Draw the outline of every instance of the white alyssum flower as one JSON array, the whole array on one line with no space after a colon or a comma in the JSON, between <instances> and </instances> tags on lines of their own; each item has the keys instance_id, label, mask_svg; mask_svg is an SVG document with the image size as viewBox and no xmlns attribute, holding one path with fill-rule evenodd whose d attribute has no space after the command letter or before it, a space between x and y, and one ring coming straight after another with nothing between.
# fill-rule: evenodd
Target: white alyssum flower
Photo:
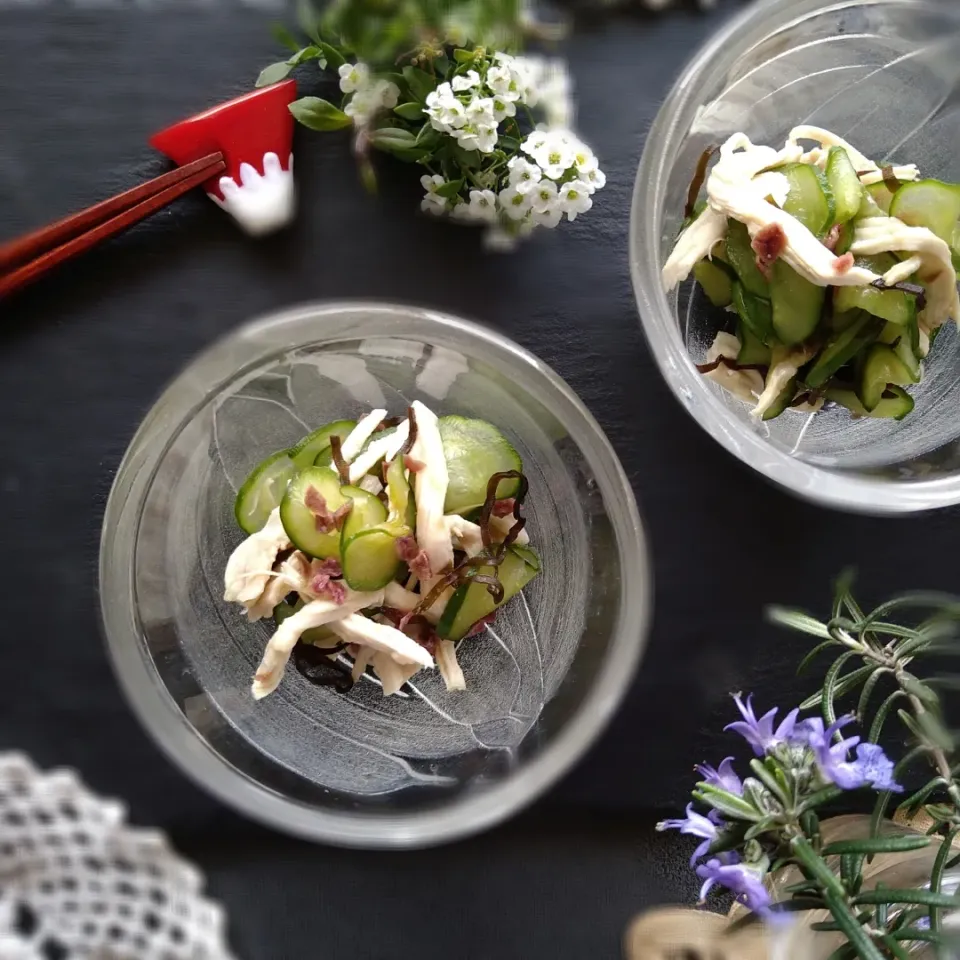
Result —
<instances>
[{"instance_id":1,"label":"white alyssum flower","mask_svg":"<svg viewBox=\"0 0 960 960\"><path fill-rule=\"evenodd\" d=\"M469 213L469 219L478 222L497 223L497 197L492 190L471 189L469 204L464 205Z\"/></svg>"},{"instance_id":2,"label":"white alyssum flower","mask_svg":"<svg viewBox=\"0 0 960 960\"><path fill-rule=\"evenodd\" d=\"M452 80L452 89L457 92L461 92L475 88L480 84L480 77L476 70L471 69L464 75L455 76Z\"/></svg>"},{"instance_id":3,"label":"white alyssum flower","mask_svg":"<svg viewBox=\"0 0 960 960\"><path fill-rule=\"evenodd\" d=\"M436 193L437 189L445 185L446 181L440 174L422 176L420 182L426 194L421 202L421 211L439 216L446 212L448 204L447 200Z\"/></svg>"},{"instance_id":4,"label":"white alyssum flower","mask_svg":"<svg viewBox=\"0 0 960 960\"><path fill-rule=\"evenodd\" d=\"M497 126L497 120L494 114L494 101L490 98L485 98L475 97L466 107L465 112L468 123L478 126Z\"/></svg>"},{"instance_id":5,"label":"white alyssum flower","mask_svg":"<svg viewBox=\"0 0 960 960\"><path fill-rule=\"evenodd\" d=\"M366 86L369 82L369 69L367 65L361 62L351 64L346 62L340 66L338 71L340 79L339 84L341 91L345 93L351 93Z\"/></svg>"},{"instance_id":6,"label":"white alyssum flower","mask_svg":"<svg viewBox=\"0 0 960 960\"><path fill-rule=\"evenodd\" d=\"M560 208L566 214L569 221L573 221L581 213L589 211L593 204L588 186L582 180L574 180L560 185L558 193Z\"/></svg>"},{"instance_id":7,"label":"white alyssum flower","mask_svg":"<svg viewBox=\"0 0 960 960\"><path fill-rule=\"evenodd\" d=\"M530 193L532 210L531 215L532 221L536 224L551 229L556 227L560 222L563 211L560 206L557 185L553 180L544 179L533 185Z\"/></svg>"},{"instance_id":8,"label":"white alyssum flower","mask_svg":"<svg viewBox=\"0 0 960 960\"><path fill-rule=\"evenodd\" d=\"M496 124L478 124L468 123L453 133L462 149L469 151L474 150L487 154L493 152L498 139Z\"/></svg>"},{"instance_id":9,"label":"white alyssum flower","mask_svg":"<svg viewBox=\"0 0 960 960\"><path fill-rule=\"evenodd\" d=\"M497 123L516 115L516 103L500 96L496 95L491 98L492 102L492 113Z\"/></svg>"},{"instance_id":10,"label":"white alyssum flower","mask_svg":"<svg viewBox=\"0 0 960 960\"><path fill-rule=\"evenodd\" d=\"M532 205L532 201L528 191L521 190L515 185L506 188L499 193L498 198L502 211L511 219L517 221L525 218Z\"/></svg>"},{"instance_id":11,"label":"white alyssum flower","mask_svg":"<svg viewBox=\"0 0 960 960\"><path fill-rule=\"evenodd\" d=\"M521 100L524 92L519 81L519 75L511 68L514 58L504 54L496 54L497 65L488 68L485 78L485 84L494 95L510 102L515 102Z\"/></svg>"},{"instance_id":12,"label":"white alyssum flower","mask_svg":"<svg viewBox=\"0 0 960 960\"><path fill-rule=\"evenodd\" d=\"M516 186L521 190L528 190L541 180L542 172L538 166L529 162L521 156L516 156L507 162L509 185Z\"/></svg>"},{"instance_id":13,"label":"white alyssum flower","mask_svg":"<svg viewBox=\"0 0 960 960\"><path fill-rule=\"evenodd\" d=\"M585 182L592 193L603 188L606 184L606 175L598 168L581 175L581 179Z\"/></svg>"},{"instance_id":14,"label":"white alyssum flower","mask_svg":"<svg viewBox=\"0 0 960 960\"><path fill-rule=\"evenodd\" d=\"M365 126L381 111L395 107L399 97L399 88L392 82L380 79L370 80L368 75L366 82L356 88L350 100L344 108L344 113L352 118L357 126Z\"/></svg>"},{"instance_id":15,"label":"white alyssum flower","mask_svg":"<svg viewBox=\"0 0 960 960\"><path fill-rule=\"evenodd\" d=\"M535 83L538 97L538 104L545 113L550 127L569 127L573 120L573 102L570 76L562 60L550 60L543 62L538 72Z\"/></svg>"},{"instance_id":16,"label":"white alyssum flower","mask_svg":"<svg viewBox=\"0 0 960 960\"><path fill-rule=\"evenodd\" d=\"M466 116L464 106L453 92L450 83L443 83L427 95L425 112L430 119L432 127L439 132L448 133L460 128L466 123Z\"/></svg>"},{"instance_id":17,"label":"white alyssum flower","mask_svg":"<svg viewBox=\"0 0 960 960\"><path fill-rule=\"evenodd\" d=\"M541 138L537 138L537 131L524 141L522 148L527 154L532 156L545 176L559 181L573 164L575 154L570 142L562 131L549 131ZM531 144L535 137L535 142Z\"/></svg>"}]
</instances>

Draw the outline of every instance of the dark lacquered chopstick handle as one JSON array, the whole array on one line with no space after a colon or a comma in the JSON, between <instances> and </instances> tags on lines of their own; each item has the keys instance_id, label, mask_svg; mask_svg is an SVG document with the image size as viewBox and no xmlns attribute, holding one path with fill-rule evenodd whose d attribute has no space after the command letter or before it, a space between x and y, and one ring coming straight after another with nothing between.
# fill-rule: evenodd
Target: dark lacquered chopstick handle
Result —
<instances>
[{"instance_id":1,"label":"dark lacquered chopstick handle","mask_svg":"<svg viewBox=\"0 0 960 960\"><path fill-rule=\"evenodd\" d=\"M63 262L89 249L98 243L123 231L224 170L225 165L221 154L214 154L177 169L43 229L0 247L0 296L14 292Z\"/></svg>"}]
</instances>

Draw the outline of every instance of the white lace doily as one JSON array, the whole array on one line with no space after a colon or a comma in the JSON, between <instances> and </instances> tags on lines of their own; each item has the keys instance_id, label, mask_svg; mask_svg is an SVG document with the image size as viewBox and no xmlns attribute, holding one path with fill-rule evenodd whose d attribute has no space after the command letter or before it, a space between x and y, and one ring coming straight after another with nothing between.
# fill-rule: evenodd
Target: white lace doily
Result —
<instances>
[{"instance_id":1,"label":"white lace doily","mask_svg":"<svg viewBox=\"0 0 960 960\"><path fill-rule=\"evenodd\" d=\"M41 773L22 754L0 754L0 960L234 960L224 940L224 914L219 906L201 897L202 874L172 852L162 832L128 828L123 804L93 796L70 770Z\"/></svg>"}]
</instances>

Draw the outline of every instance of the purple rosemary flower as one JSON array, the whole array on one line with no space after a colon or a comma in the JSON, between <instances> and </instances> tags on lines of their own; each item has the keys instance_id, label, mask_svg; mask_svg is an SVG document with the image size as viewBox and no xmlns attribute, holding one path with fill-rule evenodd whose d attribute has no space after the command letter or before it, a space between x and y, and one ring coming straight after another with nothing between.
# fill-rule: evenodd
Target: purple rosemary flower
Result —
<instances>
[{"instance_id":1,"label":"purple rosemary flower","mask_svg":"<svg viewBox=\"0 0 960 960\"><path fill-rule=\"evenodd\" d=\"M700 773L706 783L720 788L738 796L742 796L743 788L741 780L732 769L733 757L726 757L716 769L706 764L698 765L694 768Z\"/></svg>"},{"instance_id":2,"label":"purple rosemary flower","mask_svg":"<svg viewBox=\"0 0 960 960\"><path fill-rule=\"evenodd\" d=\"M671 829L679 830L682 834L691 835L702 839L703 841L696 849L690 860L691 866L706 853L713 842L718 838L718 828L723 826L722 821L718 824L693 810L693 804L688 804L685 819L676 819L666 820L658 823L656 829L661 832Z\"/></svg>"},{"instance_id":3,"label":"purple rosemary flower","mask_svg":"<svg viewBox=\"0 0 960 960\"><path fill-rule=\"evenodd\" d=\"M751 694L744 705L740 694L735 694L734 700L744 720L729 724L724 729L739 733L750 745L758 757L762 756L779 744L790 741L793 737L799 710L795 708L785 717L778 728L774 729L775 717L778 711L775 707L758 719L754 714Z\"/></svg>"},{"instance_id":4,"label":"purple rosemary flower","mask_svg":"<svg viewBox=\"0 0 960 960\"><path fill-rule=\"evenodd\" d=\"M877 790L902 792L903 788L893 780L894 764L887 758L881 746L869 743L861 743L858 736L846 738L837 743L832 743L835 734L855 718L846 715L825 728L821 718L809 718L801 724L806 741L813 752L821 775L828 781L845 790L851 790L869 786ZM849 760L849 751L856 746L856 761Z\"/></svg>"},{"instance_id":5,"label":"purple rosemary flower","mask_svg":"<svg viewBox=\"0 0 960 960\"><path fill-rule=\"evenodd\" d=\"M716 885L724 886L736 894L736 899L750 910L768 919L772 914L770 897L762 881L762 873L757 869L739 862L731 862L736 858L726 857L727 863L715 857L695 868L697 875L704 881L700 893L700 900L704 900L711 889Z\"/></svg>"}]
</instances>

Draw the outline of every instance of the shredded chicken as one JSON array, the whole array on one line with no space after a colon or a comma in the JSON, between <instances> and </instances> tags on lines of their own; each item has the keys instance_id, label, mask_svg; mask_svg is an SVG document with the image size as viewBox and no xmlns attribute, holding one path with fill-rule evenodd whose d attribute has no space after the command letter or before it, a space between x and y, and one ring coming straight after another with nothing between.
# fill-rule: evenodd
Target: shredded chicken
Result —
<instances>
[{"instance_id":1,"label":"shredded chicken","mask_svg":"<svg viewBox=\"0 0 960 960\"><path fill-rule=\"evenodd\" d=\"M374 476L369 474L360 478L357 487L377 497L384 489L383 484Z\"/></svg>"},{"instance_id":2,"label":"shredded chicken","mask_svg":"<svg viewBox=\"0 0 960 960\"><path fill-rule=\"evenodd\" d=\"M482 535L480 526L455 514L445 516L450 534L457 548L463 550L470 558L477 555L483 551ZM512 514L505 517L491 516L490 523L491 534L494 540L503 541L516 521ZM530 542L528 533L524 528L514 542L519 545L525 545Z\"/></svg>"},{"instance_id":3,"label":"shredded chicken","mask_svg":"<svg viewBox=\"0 0 960 960\"><path fill-rule=\"evenodd\" d=\"M385 437L374 441L350 463L349 472L350 482L355 484L379 462L383 460L388 462L396 456L408 438L410 427L409 420L404 420L394 432Z\"/></svg>"},{"instance_id":4,"label":"shredded chicken","mask_svg":"<svg viewBox=\"0 0 960 960\"><path fill-rule=\"evenodd\" d=\"M927 303L925 308L918 316L920 328L929 334L951 318L960 324L960 296L958 292L956 275L949 246L927 228L909 227L896 218L886 217L862 219L858 224L851 252L858 255L873 255L885 252L907 252L917 254L913 259L921 262L915 271L926 290Z\"/></svg>"},{"instance_id":5,"label":"shredded chicken","mask_svg":"<svg viewBox=\"0 0 960 960\"><path fill-rule=\"evenodd\" d=\"M368 664L370 663L376 651L370 647L362 647L357 649L354 658L354 665L351 672L351 676L354 682L357 682L364 673Z\"/></svg>"},{"instance_id":6,"label":"shredded chicken","mask_svg":"<svg viewBox=\"0 0 960 960\"><path fill-rule=\"evenodd\" d=\"M433 668L434 659L426 649L395 627L352 613L352 614L329 624L331 630L346 642L370 647L387 655L397 664Z\"/></svg>"},{"instance_id":7,"label":"shredded chicken","mask_svg":"<svg viewBox=\"0 0 960 960\"><path fill-rule=\"evenodd\" d=\"M436 415L421 403L416 400L413 404L418 428L411 455L424 464L424 469L413 474L417 512L416 527L416 541L427 556L434 578L453 566L453 548L443 509L448 483L448 473ZM423 592L428 593L432 583L423 584Z\"/></svg>"},{"instance_id":8,"label":"shredded chicken","mask_svg":"<svg viewBox=\"0 0 960 960\"><path fill-rule=\"evenodd\" d=\"M421 669L419 665L397 664L388 654L381 652L374 652L370 661L381 683L384 696L390 696L398 692L406 682L410 679Z\"/></svg>"},{"instance_id":9,"label":"shredded chicken","mask_svg":"<svg viewBox=\"0 0 960 960\"><path fill-rule=\"evenodd\" d=\"M419 594L406 589L400 584L392 581L384 589L384 605L408 614L415 609L421 598Z\"/></svg>"},{"instance_id":10,"label":"shredded chicken","mask_svg":"<svg viewBox=\"0 0 960 960\"><path fill-rule=\"evenodd\" d=\"M457 659L455 644L449 640L441 640L438 646L436 655L437 665L448 691L461 691L466 689L466 682L461 668Z\"/></svg>"},{"instance_id":11,"label":"shredded chicken","mask_svg":"<svg viewBox=\"0 0 960 960\"><path fill-rule=\"evenodd\" d=\"M249 621L255 621L272 616L275 607L291 592L297 592L302 596L308 588L310 566L310 562L301 551L296 551L281 564L273 577L269 581L260 597L246 610Z\"/></svg>"},{"instance_id":12,"label":"shredded chicken","mask_svg":"<svg viewBox=\"0 0 960 960\"><path fill-rule=\"evenodd\" d=\"M278 508L272 512L263 528L242 541L232 553L227 563L224 575L225 584L224 601L237 602L248 608L254 605L263 592L272 576L272 568L279 553L290 547L291 543L283 527Z\"/></svg>"},{"instance_id":13,"label":"shredded chicken","mask_svg":"<svg viewBox=\"0 0 960 960\"><path fill-rule=\"evenodd\" d=\"M377 409L359 420L356 426L344 440L341 446L341 455L346 463L350 463L358 456L369 439L387 414L387 410Z\"/></svg>"},{"instance_id":14,"label":"shredded chicken","mask_svg":"<svg viewBox=\"0 0 960 960\"><path fill-rule=\"evenodd\" d=\"M788 144L796 144L800 140L817 141L824 149L811 151L802 155L801 162L815 163L825 169L830 147L840 147L846 151L848 157L860 176L861 182L866 186L883 181L883 168L868 158L842 138L822 128L805 125L793 128L788 139ZM917 165L911 165L892 167L893 174L899 181L911 181L919 179L920 175Z\"/></svg>"},{"instance_id":15,"label":"shredded chicken","mask_svg":"<svg viewBox=\"0 0 960 960\"><path fill-rule=\"evenodd\" d=\"M697 219L682 232L662 272L664 291L669 292L686 279L701 260L711 254L717 243L725 237L728 225L727 215L708 206L702 212Z\"/></svg>"},{"instance_id":16,"label":"shredded chicken","mask_svg":"<svg viewBox=\"0 0 960 960\"><path fill-rule=\"evenodd\" d=\"M768 411L793 378L795 378L800 368L815 355L817 348L803 345L791 348L780 348L776 350L765 382L764 389L751 414L758 418Z\"/></svg>"},{"instance_id":17,"label":"shredded chicken","mask_svg":"<svg viewBox=\"0 0 960 960\"><path fill-rule=\"evenodd\" d=\"M717 368L704 376L735 396L753 405L764 390L764 379L757 370L735 370L721 363ZM707 354L706 363L711 364L721 357L735 361L741 349L741 344L737 337L724 332L719 332Z\"/></svg>"},{"instance_id":18,"label":"shredded chicken","mask_svg":"<svg viewBox=\"0 0 960 960\"><path fill-rule=\"evenodd\" d=\"M306 604L298 611L283 621L271 638L266 647L252 686L252 693L255 699L260 699L274 691L281 681L284 669L299 638L306 630L325 625L329 625L369 606L376 606L382 603L383 592L359 593L350 591L342 605L326 600L315 600Z\"/></svg>"}]
</instances>

